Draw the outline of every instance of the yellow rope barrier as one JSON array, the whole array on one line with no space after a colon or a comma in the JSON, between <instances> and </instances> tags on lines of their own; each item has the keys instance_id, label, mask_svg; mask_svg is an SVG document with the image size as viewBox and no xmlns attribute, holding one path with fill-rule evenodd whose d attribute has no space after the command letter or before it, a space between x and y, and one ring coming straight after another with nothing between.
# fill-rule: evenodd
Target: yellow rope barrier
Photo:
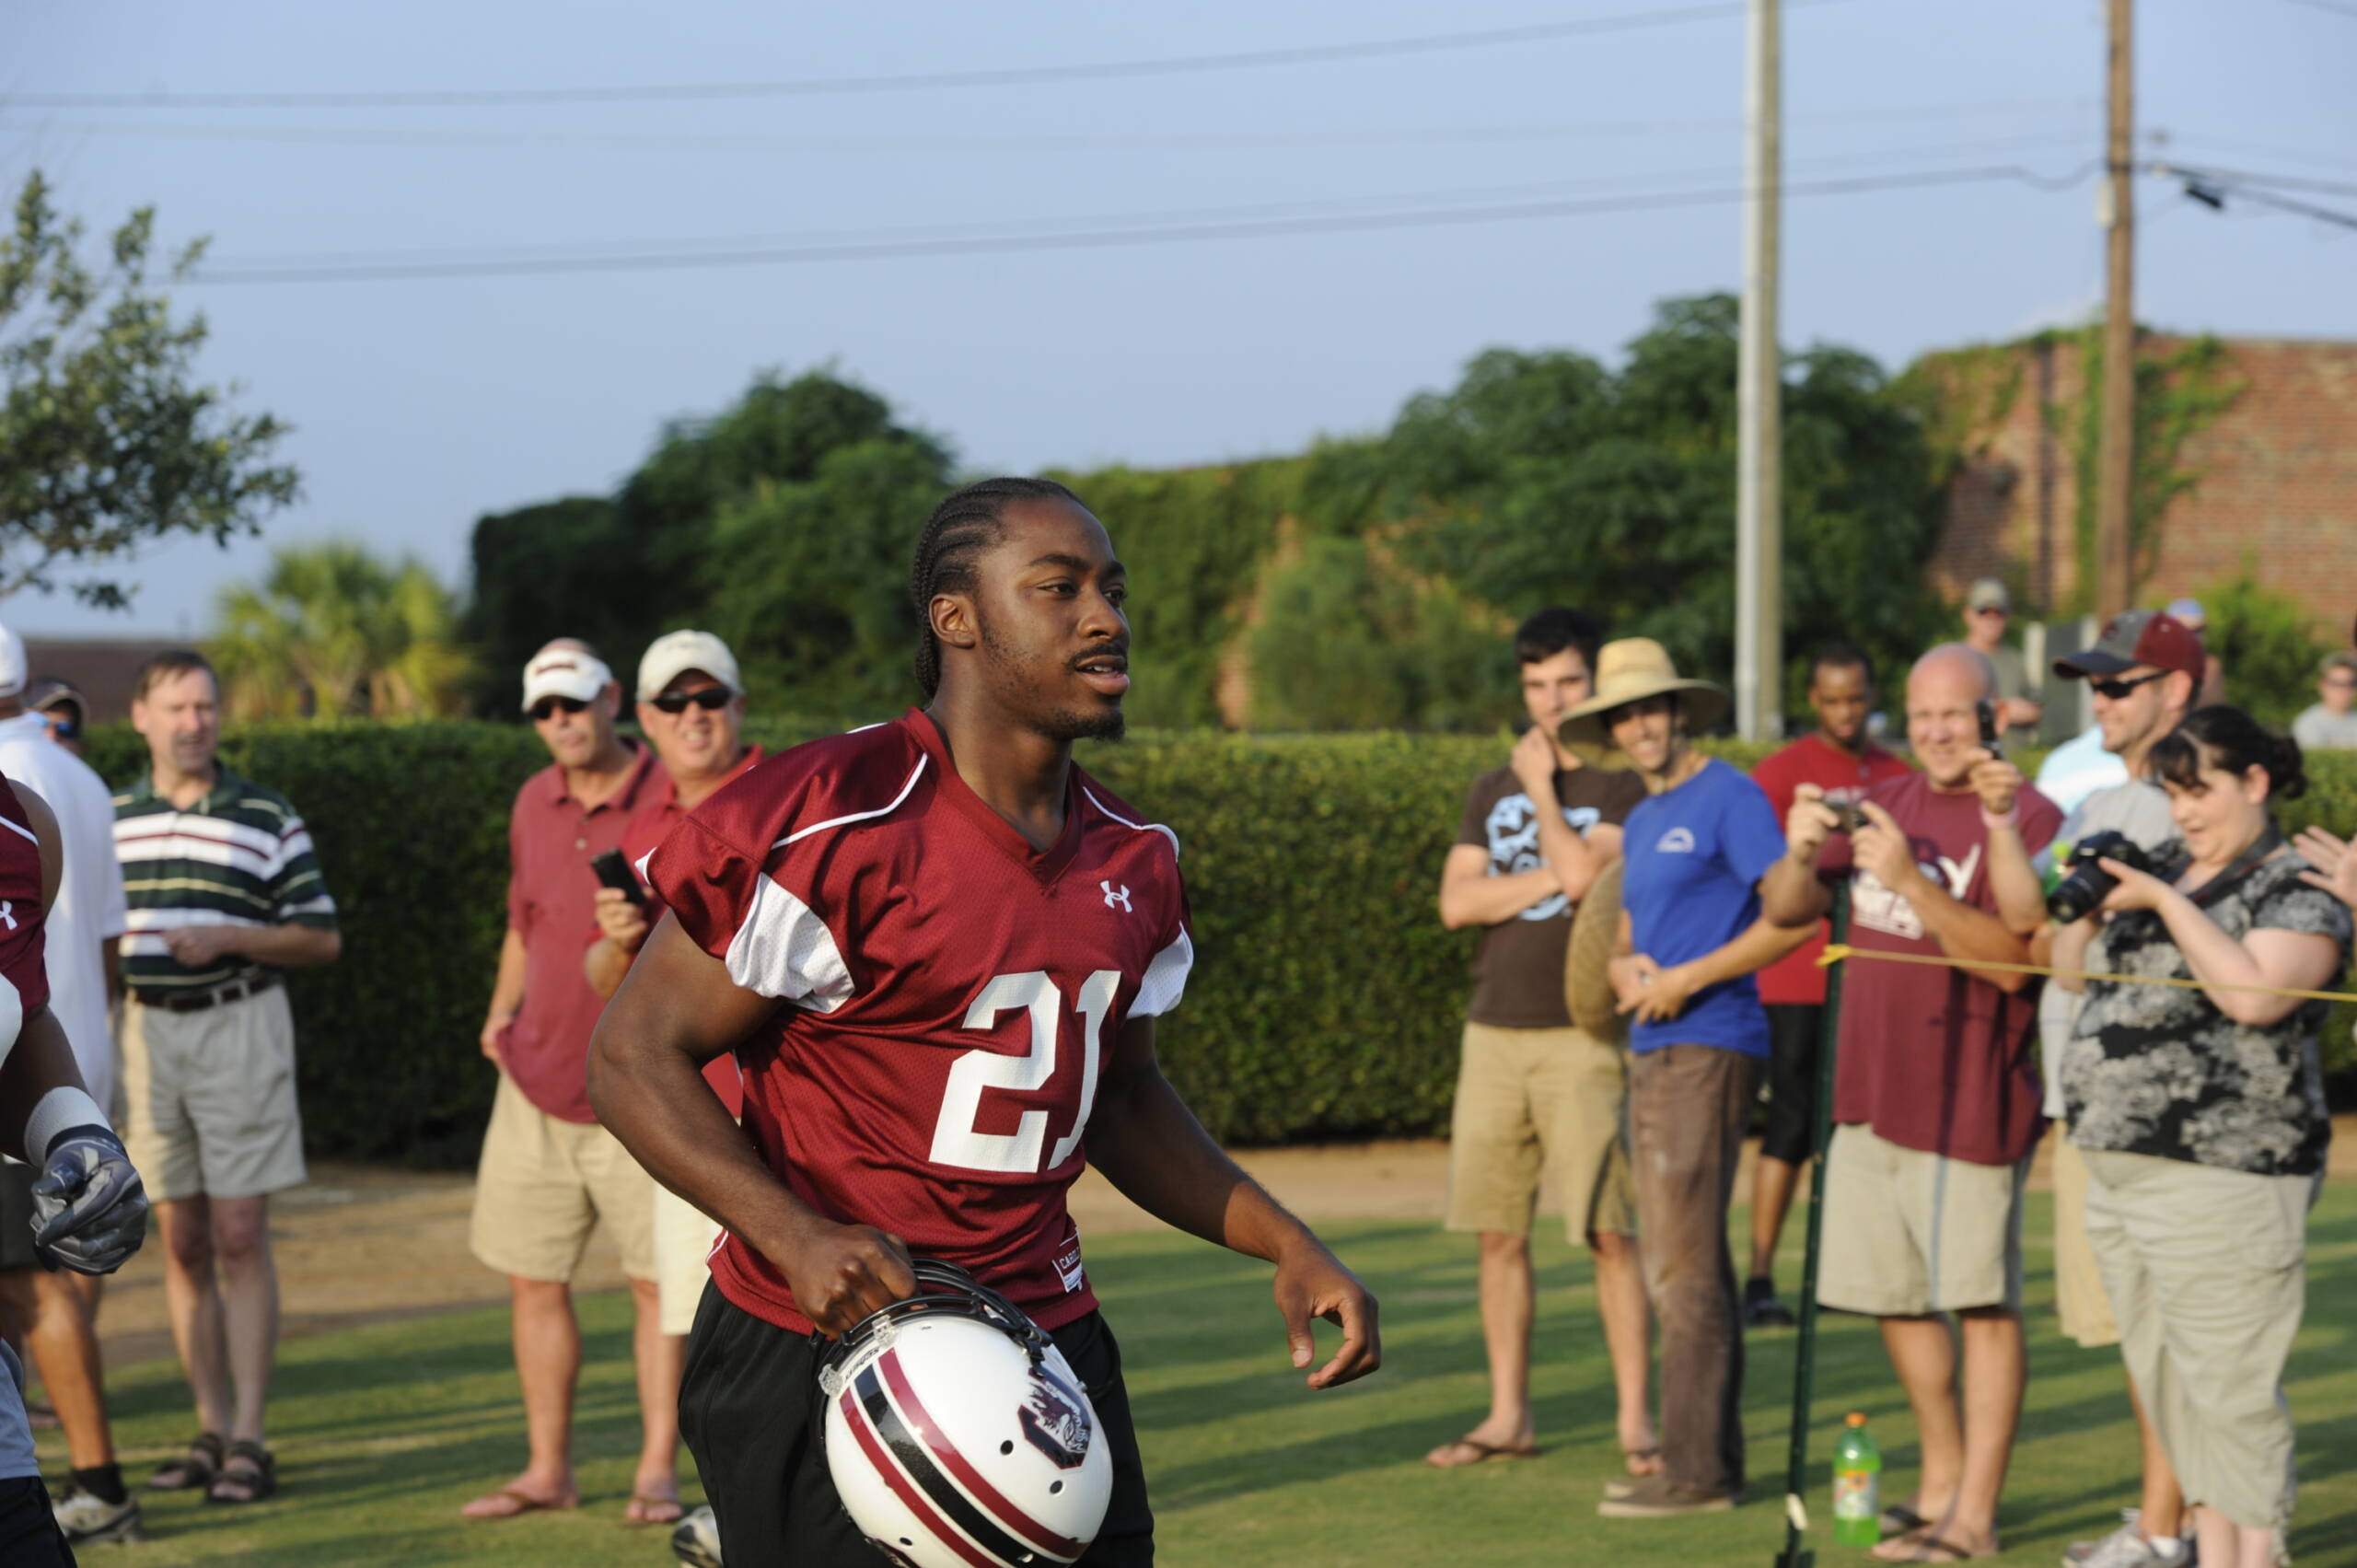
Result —
<instances>
[{"instance_id":1,"label":"yellow rope barrier","mask_svg":"<svg viewBox=\"0 0 2357 1568\"><path fill-rule=\"evenodd\" d=\"M1820 967L1852 958L2104 981L2201 990L2223 990L2340 1003L2357 1003L2357 994L2226 982L2206 982L2196 980L2057 969L2046 966L1990 960L1963 960L1942 955L1908 954L1864 949L1842 944L1829 944L1817 961Z\"/></svg>"}]
</instances>

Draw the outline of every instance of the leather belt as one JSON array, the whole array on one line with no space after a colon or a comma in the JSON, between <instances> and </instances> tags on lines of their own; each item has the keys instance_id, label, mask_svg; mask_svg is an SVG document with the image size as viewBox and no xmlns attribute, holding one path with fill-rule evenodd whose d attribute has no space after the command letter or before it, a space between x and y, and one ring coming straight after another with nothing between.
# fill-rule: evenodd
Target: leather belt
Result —
<instances>
[{"instance_id":1,"label":"leather belt","mask_svg":"<svg viewBox=\"0 0 2357 1568\"><path fill-rule=\"evenodd\" d=\"M197 1012L241 1000L268 991L280 983L278 975L265 972L246 980L195 993L151 992L134 992L142 1005L175 1013Z\"/></svg>"}]
</instances>

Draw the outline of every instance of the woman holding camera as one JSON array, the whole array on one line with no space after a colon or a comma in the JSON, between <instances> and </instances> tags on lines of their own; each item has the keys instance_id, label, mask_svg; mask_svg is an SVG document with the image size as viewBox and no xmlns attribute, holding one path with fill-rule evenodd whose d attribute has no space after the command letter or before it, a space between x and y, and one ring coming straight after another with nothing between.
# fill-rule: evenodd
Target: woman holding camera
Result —
<instances>
[{"instance_id":1,"label":"woman holding camera","mask_svg":"<svg viewBox=\"0 0 2357 1568\"><path fill-rule=\"evenodd\" d=\"M2149 753L2182 838L2150 872L2108 857L2098 863L2117 881L2096 912L2061 928L2055 946L2056 967L2197 982L2198 988L2063 979L2088 997L2061 1064L2072 1130L2090 1169L2086 1225L2121 1330L2123 1357L2198 1516L2199 1557L2207 1568L2270 1568L2292 1505L2293 1434L2280 1377L2304 1308L2305 1216L2321 1179L2329 1133L2316 1044L2327 1005L2273 993L2327 988L2349 962L2350 912L2300 875L2307 868L2273 824L2269 803L2304 791L2300 748L2230 706L2199 709Z\"/></svg>"}]
</instances>

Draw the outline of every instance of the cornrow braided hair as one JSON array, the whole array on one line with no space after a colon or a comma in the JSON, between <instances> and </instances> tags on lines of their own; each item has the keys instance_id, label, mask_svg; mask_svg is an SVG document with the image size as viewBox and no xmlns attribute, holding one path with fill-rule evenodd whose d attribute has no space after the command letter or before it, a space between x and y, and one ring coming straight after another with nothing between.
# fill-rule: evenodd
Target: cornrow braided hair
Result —
<instances>
[{"instance_id":1,"label":"cornrow braided hair","mask_svg":"<svg viewBox=\"0 0 2357 1568\"><path fill-rule=\"evenodd\" d=\"M933 598L942 592L972 592L976 586L974 564L980 554L999 541L1004 531L1004 508L1013 501L1057 499L1084 505L1071 491L1051 480L1005 476L979 482L954 492L937 505L922 530L915 550L910 585L921 634L913 671L926 699L935 695L941 677L940 647L931 626L929 607Z\"/></svg>"}]
</instances>

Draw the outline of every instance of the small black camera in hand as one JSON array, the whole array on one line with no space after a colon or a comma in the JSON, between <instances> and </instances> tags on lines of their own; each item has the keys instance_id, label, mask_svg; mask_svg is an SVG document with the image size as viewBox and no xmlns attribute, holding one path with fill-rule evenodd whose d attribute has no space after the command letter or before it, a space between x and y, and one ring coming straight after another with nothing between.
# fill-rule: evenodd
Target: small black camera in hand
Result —
<instances>
[{"instance_id":1,"label":"small black camera in hand","mask_svg":"<svg viewBox=\"0 0 2357 1568\"><path fill-rule=\"evenodd\" d=\"M2073 845L2067 859L2068 874L2050 892L2046 902L2050 916L2057 925L2073 923L2096 909L2118 884L2118 878L2098 863L2106 858L2144 873L2153 870L2140 847L2124 834L2113 830L2100 830L2087 835Z\"/></svg>"}]
</instances>

